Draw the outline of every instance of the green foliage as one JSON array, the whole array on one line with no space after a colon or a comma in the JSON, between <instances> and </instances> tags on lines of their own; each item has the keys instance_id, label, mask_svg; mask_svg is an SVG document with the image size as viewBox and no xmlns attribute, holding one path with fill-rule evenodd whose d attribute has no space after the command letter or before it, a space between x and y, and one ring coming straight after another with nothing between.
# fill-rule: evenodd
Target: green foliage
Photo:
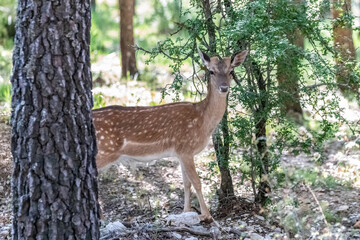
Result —
<instances>
[{"instance_id":1,"label":"green foliage","mask_svg":"<svg viewBox=\"0 0 360 240\"><path fill-rule=\"evenodd\" d=\"M331 223L335 224L333 223L341 222L341 217L338 215L328 210L325 210L324 212L325 220L326 218L327 222Z\"/></svg>"},{"instance_id":2,"label":"green foliage","mask_svg":"<svg viewBox=\"0 0 360 240\"><path fill-rule=\"evenodd\" d=\"M91 22L91 32L90 30L91 38L90 49L93 60L99 55L107 54L116 51L120 49L120 39L119 35L120 29L119 22L116 22L117 16L119 11L117 6L109 6L104 2L96 6L96 11L92 11Z\"/></svg>"},{"instance_id":3,"label":"green foliage","mask_svg":"<svg viewBox=\"0 0 360 240\"><path fill-rule=\"evenodd\" d=\"M152 71L149 70L149 68L145 67L144 71L141 72L139 79L139 81L141 81L145 82L147 86L150 90L154 91L159 87L156 76L155 75Z\"/></svg>"},{"instance_id":4,"label":"green foliage","mask_svg":"<svg viewBox=\"0 0 360 240\"><path fill-rule=\"evenodd\" d=\"M335 67L333 61L336 52L332 46L332 23L326 20L325 15L330 8L328 2L313 1L305 4L294 1L280 0L273 1L264 0L242 1L238 3L225 1L233 5L229 8L223 5L213 8L213 20L216 25L215 42L217 53L222 56L237 52L246 48L250 53L245 63L245 68L236 68L236 75L240 78L229 96L229 120L231 148L236 149L240 147L245 149L241 157L233 158L243 162L241 166L245 177L251 180L254 184L258 185L278 168L283 151L287 150L296 155L302 152L313 155L320 163L324 161L323 152L324 142L334 138L341 124L348 124L352 130L356 128L344 120L342 110L339 106L339 98L336 93L337 89L335 78ZM207 38L208 34L201 1L191 1L191 8L183 9L179 21L177 35L171 36L167 39L158 43L151 51L145 51L148 55L148 62L152 61L158 56L165 57L172 61L170 66L175 76L175 80L168 90L177 91L183 86L184 80L180 72L181 66L187 63L193 64L193 76L195 80L202 68L195 49L198 44L203 48L210 49ZM306 107L312 113L304 116L305 127L300 127L298 123L287 116L282 109L279 85L277 81L277 67L279 62L292 63L296 66L295 70L289 67L288 74L297 71L300 100L302 107ZM307 39L305 49L295 45L293 37L296 31ZM258 123L262 120L266 122L266 137L256 138L259 131ZM319 176L304 172L301 176L312 182ZM326 186L335 185L336 181L330 177L326 177L322 183ZM259 142L265 139L267 146L266 152L259 152ZM263 175L264 165L268 165L268 174ZM260 85L259 79L263 80L264 87Z\"/></svg>"},{"instance_id":5,"label":"green foliage","mask_svg":"<svg viewBox=\"0 0 360 240\"><path fill-rule=\"evenodd\" d=\"M102 108L100 107L105 107L106 103L102 94L100 93L96 93L98 94L94 94L93 97L94 104L93 109Z\"/></svg>"},{"instance_id":6,"label":"green foliage","mask_svg":"<svg viewBox=\"0 0 360 240\"><path fill-rule=\"evenodd\" d=\"M16 0L15 2L11 0L3 0L1 1L0 14L0 46L4 46L6 48L12 48L13 44L13 40L15 35L15 28L16 6Z\"/></svg>"},{"instance_id":7,"label":"green foliage","mask_svg":"<svg viewBox=\"0 0 360 240\"><path fill-rule=\"evenodd\" d=\"M11 102L11 85L7 83L0 83L0 102L5 102L9 104L10 106Z\"/></svg>"},{"instance_id":8,"label":"green foliage","mask_svg":"<svg viewBox=\"0 0 360 240\"><path fill-rule=\"evenodd\" d=\"M12 51L11 49L7 49L0 45L0 81L1 83L3 79L7 81L10 77L12 66L12 60L11 62L12 55Z\"/></svg>"},{"instance_id":9,"label":"green foliage","mask_svg":"<svg viewBox=\"0 0 360 240\"><path fill-rule=\"evenodd\" d=\"M315 187L322 187L330 189L347 186L347 183L340 180L332 176L324 176L322 173L312 169L311 170L307 169L295 169L293 170L289 170L285 175L287 180L292 184L305 183ZM284 174L283 176L280 172L277 179L280 181L285 181ZM284 184L284 182L279 184Z\"/></svg>"},{"instance_id":10,"label":"green foliage","mask_svg":"<svg viewBox=\"0 0 360 240\"><path fill-rule=\"evenodd\" d=\"M0 83L0 122L10 123L10 119L11 103L11 99L12 95L11 86L9 83Z\"/></svg>"}]
</instances>

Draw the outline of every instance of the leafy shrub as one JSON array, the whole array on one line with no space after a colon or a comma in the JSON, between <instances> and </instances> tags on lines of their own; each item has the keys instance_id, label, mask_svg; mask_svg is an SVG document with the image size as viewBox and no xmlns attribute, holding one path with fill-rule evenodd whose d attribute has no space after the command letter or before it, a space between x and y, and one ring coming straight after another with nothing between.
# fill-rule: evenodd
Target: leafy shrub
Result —
<instances>
[{"instance_id":1,"label":"leafy shrub","mask_svg":"<svg viewBox=\"0 0 360 240\"><path fill-rule=\"evenodd\" d=\"M11 95L12 97L11 85L6 83L0 83L0 102L4 102L8 104L10 107L11 103Z\"/></svg>"},{"instance_id":2,"label":"leafy shrub","mask_svg":"<svg viewBox=\"0 0 360 240\"><path fill-rule=\"evenodd\" d=\"M98 94L94 94L93 97L94 104L93 109L102 108L100 107L105 107L106 103L102 94L100 93L96 93Z\"/></svg>"}]
</instances>

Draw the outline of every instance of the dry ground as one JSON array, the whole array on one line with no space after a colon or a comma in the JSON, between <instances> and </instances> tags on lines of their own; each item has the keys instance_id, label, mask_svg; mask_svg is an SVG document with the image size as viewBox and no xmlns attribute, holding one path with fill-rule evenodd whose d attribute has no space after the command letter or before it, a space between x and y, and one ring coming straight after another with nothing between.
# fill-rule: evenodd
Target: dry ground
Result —
<instances>
[{"instance_id":1,"label":"dry ground","mask_svg":"<svg viewBox=\"0 0 360 240\"><path fill-rule=\"evenodd\" d=\"M307 156L301 155L296 157L289 155L284 156L282 168L291 173L296 173L297 169L308 169L318 173L320 183L312 185L303 181L291 181L282 188L276 189L271 196L273 204L266 209L258 210L252 203L252 196L249 183L238 184L241 180L241 172L233 173L237 196L243 197L229 203L228 207L219 209L216 194L216 188L219 182L218 176L209 172L207 163L214 158L210 147L197 157L198 171L202 179L205 197L208 201L212 214L219 225L221 230L220 239L241 239L246 237L250 239L262 239L261 236L267 239L321 239L320 235L325 239L360 239L359 230L353 228L360 215L359 170L360 172L359 149L346 150L344 146L333 152L334 146L329 146L328 161L321 165L317 165ZM112 167L107 171L99 174L100 199L104 217L103 225L116 221L122 222L129 226L139 226L149 224L153 226L165 226L167 215L181 213L183 206L183 190L180 166L176 160L170 159L139 166L133 170L121 165ZM12 160L10 152L10 126L0 122L0 239L8 239L11 220L11 195L10 190ZM141 232L128 235L125 239L184 239L192 237L199 239L212 239L183 232L160 232L152 233ZM339 180L339 184L330 187L326 184L326 180L321 180L324 175L329 175ZM212 224L197 226L203 230L209 230L216 225ZM193 196L194 211L198 210L195 196ZM330 221L323 220L325 215Z\"/></svg>"}]
</instances>

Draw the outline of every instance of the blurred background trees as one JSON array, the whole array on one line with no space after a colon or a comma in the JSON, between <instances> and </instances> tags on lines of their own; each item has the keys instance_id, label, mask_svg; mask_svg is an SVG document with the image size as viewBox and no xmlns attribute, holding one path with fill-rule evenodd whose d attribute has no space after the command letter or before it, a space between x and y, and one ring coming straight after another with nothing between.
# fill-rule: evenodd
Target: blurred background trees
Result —
<instances>
[{"instance_id":1,"label":"blurred background trees","mask_svg":"<svg viewBox=\"0 0 360 240\"><path fill-rule=\"evenodd\" d=\"M336 77L339 88L342 92L346 95L350 93L354 93L358 94L359 86L359 81L354 74L354 69L356 65L356 52L353 39L353 25L354 17L351 12L352 6L351 0L333 0L332 3L333 31L333 38L335 50L335 54L334 55L337 67L336 72Z\"/></svg>"},{"instance_id":2,"label":"blurred background trees","mask_svg":"<svg viewBox=\"0 0 360 240\"><path fill-rule=\"evenodd\" d=\"M137 71L136 64L135 52L134 43L134 33L133 29L134 27L133 20L135 13L135 0L119 0L120 14L120 47L121 53L122 73L122 77L127 77L127 73L129 72L131 77L134 77Z\"/></svg>"}]
</instances>

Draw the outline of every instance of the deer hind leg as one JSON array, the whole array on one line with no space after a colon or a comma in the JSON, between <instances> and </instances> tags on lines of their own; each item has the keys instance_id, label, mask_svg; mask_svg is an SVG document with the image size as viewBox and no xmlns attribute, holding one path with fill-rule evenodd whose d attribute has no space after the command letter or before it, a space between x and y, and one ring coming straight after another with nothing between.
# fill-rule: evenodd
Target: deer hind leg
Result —
<instances>
[{"instance_id":1,"label":"deer hind leg","mask_svg":"<svg viewBox=\"0 0 360 240\"><path fill-rule=\"evenodd\" d=\"M201 212L200 219L203 221L210 222L213 220L207 207L204 200L201 187L201 182L196 170L193 157L186 156L181 158L182 162L182 166L184 170L184 172L194 187L200 206Z\"/></svg>"},{"instance_id":2,"label":"deer hind leg","mask_svg":"<svg viewBox=\"0 0 360 240\"><path fill-rule=\"evenodd\" d=\"M183 164L181 164L182 173L184 188L184 212L190 212L191 210L191 204L190 200L191 190L191 182L187 175L186 174Z\"/></svg>"}]
</instances>

